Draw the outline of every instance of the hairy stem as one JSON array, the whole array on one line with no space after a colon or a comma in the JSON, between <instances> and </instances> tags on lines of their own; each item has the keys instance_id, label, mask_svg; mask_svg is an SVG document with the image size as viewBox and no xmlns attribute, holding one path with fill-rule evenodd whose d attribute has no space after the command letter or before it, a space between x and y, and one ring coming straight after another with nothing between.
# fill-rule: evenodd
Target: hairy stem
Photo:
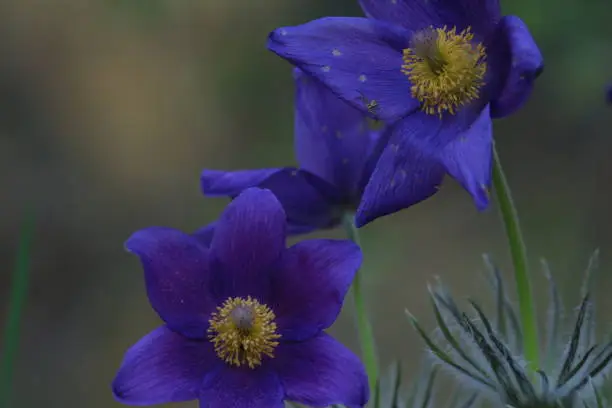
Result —
<instances>
[{"instance_id":1,"label":"hairy stem","mask_svg":"<svg viewBox=\"0 0 612 408\"><path fill-rule=\"evenodd\" d=\"M523 337L523 346L525 357L532 370L539 369L539 352L538 333L535 308L533 302L528 271L526 249L520 227L518 216L507 180L504 173L496 148L494 147L493 185L504 224L513 263Z\"/></svg>"},{"instance_id":2,"label":"hairy stem","mask_svg":"<svg viewBox=\"0 0 612 408\"><path fill-rule=\"evenodd\" d=\"M358 333L364 362L368 376L371 395L373 395L378 379L378 367L374 337L372 328L366 312L364 301L362 282L362 270L360 269L355 275L352 286ZM360 246L359 232L354 223L354 214L348 212L343 219L343 224L348 238Z\"/></svg>"}]
</instances>

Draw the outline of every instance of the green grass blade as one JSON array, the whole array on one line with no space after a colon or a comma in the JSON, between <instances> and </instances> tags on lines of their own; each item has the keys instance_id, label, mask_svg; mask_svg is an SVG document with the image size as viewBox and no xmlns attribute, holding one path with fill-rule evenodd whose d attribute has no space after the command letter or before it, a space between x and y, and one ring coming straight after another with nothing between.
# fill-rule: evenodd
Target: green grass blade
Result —
<instances>
[{"instance_id":1,"label":"green grass blade","mask_svg":"<svg viewBox=\"0 0 612 408\"><path fill-rule=\"evenodd\" d=\"M15 267L12 278L12 285L10 291L10 298L3 342L2 357L0 361L0 408L5 408L9 407L10 392L12 385L14 365L19 343L20 325L27 295L28 281L29 279L28 274L30 259L31 244L34 233L35 220L32 213L28 213L20 231L20 239Z\"/></svg>"}]
</instances>

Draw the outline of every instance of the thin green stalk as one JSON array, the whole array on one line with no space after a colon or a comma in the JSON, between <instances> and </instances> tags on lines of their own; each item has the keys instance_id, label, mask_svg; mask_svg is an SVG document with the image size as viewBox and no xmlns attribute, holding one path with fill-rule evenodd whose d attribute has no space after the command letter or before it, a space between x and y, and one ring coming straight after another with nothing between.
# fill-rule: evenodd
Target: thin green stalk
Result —
<instances>
[{"instance_id":1,"label":"thin green stalk","mask_svg":"<svg viewBox=\"0 0 612 408\"><path fill-rule=\"evenodd\" d=\"M28 213L21 230L17 257L12 279L12 286L10 292L10 300L4 334L2 356L0 368L0 408L5 408L9 406L12 384L14 368L14 364L18 349L21 318L27 295L28 281L28 273L30 257L30 249L34 228L34 216Z\"/></svg>"},{"instance_id":2,"label":"thin green stalk","mask_svg":"<svg viewBox=\"0 0 612 408\"><path fill-rule=\"evenodd\" d=\"M501 164L497 150L494 145L493 184L505 229L513 262L523 337L523 346L525 357L531 368L536 371L539 367L539 352L538 333L535 308L533 301L529 277L526 250L519 222L518 215L512 197L510 189Z\"/></svg>"},{"instance_id":3,"label":"thin green stalk","mask_svg":"<svg viewBox=\"0 0 612 408\"><path fill-rule=\"evenodd\" d=\"M371 395L373 395L378 379L378 367L374 337L372 327L368 318L365 307L364 300L362 282L362 270L358 270L355 276L352 285L355 307L358 333L365 366L369 379L369 384ZM350 239L360 246L359 232L354 223L354 214L348 212L343 219L343 224L348 237Z\"/></svg>"}]
</instances>

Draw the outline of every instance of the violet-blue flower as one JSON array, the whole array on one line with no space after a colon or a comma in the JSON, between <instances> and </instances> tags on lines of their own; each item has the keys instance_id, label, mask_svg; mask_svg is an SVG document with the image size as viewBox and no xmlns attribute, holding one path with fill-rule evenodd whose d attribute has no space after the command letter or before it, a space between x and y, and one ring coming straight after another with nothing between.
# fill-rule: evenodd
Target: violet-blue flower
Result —
<instances>
[{"instance_id":1,"label":"violet-blue flower","mask_svg":"<svg viewBox=\"0 0 612 408\"><path fill-rule=\"evenodd\" d=\"M278 28L269 35L268 48L322 82L335 93L363 111L368 111L362 99L376 104L376 116L393 124L392 134L365 190L357 216L357 225L362 225L377 217L394 212L420 201L434 193L446 173L456 179L472 196L478 209L485 209L489 203L488 189L491 183L492 141L491 118L504 117L516 111L526 101L543 66L542 56L525 24L516 16L501 16L499 0L359 0L367 18L326 17L299 26Z\"/></svg>"},{"instance_id":2,"label":"violet-blue flower","mask_svg":"<svg viewBox=\"0 0 612 408\"><path fill-rule=\"evenodd\" d=\"M275 194L283 205L287 215L290 233L301 233L338 226L345 211L355 212L360 203L363 190L371 175L374 166L384 146L378 144L383 128L382 124L374 125L365 114L339 98L316 79L295 68L294 79L296 92L295 101L295 152L300 168L291 167L233 171L204 170L201 175L201 187L204 194L210 196L235 196L248 187L257 186L269 189Z\"/></svg>"},{"instance_id":3,"label":"violet-blue flower","mask_svg":"<svg viewBox=\"0 0 612 408\"><path fill-rule=\"evenodd\" d=\"M606 101L608 104L612 104L612 83L610 83L606 88Z\"/></svg>"},{"instance_id":4,"label":"violet-blue flower","mask_svg":"<svg viewBox=\"0 0 612 408\"><path fill-rule=\"evenodd\" d=\"M320 407L339 403L354 407L363 407L368 401L368 384L363 366L354 354L323 331L335 321L353 277L361 262L361 254L357 245L347 240L306 240L286 249L286 217L281 205L270 191L256 188L246 190L230 203L208 235L193 236L170 228L152 227L135 232L126 243L126 249L140 257L144 270L147 293L151 304L165 324L144 337L128 350L113 384L113 391L119 401L132 405L146 405L199 399L201 408L283 408L283 399Z\"/></svg>"}]
</instances>

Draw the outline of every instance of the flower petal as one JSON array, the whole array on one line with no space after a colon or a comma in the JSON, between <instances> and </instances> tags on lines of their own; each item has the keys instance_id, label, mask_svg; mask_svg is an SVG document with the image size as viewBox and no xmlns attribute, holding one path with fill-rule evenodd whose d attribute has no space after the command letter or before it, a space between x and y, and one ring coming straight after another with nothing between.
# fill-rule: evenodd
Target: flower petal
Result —
<instances>
[{"instance_id":1,"label":"flower petal","mask_svg":"<svg viewBox=\"0 0 612 408\"><path fill-rule=\"evenodd\" d=\"M317 229L323 229L335 227L340 224L340 212L337 208L343 204L343 198L338 190L320 177L305 170L288 168L274 174L259 185L259 187L268 189L273 192L284 208L287 218L289 233L301 233L310 232Z\"/></svg>"},{"instance_id":2,"label":"flower petal","mask_svg":"<svg viewBox=\"0 0 612 408\"><path fill-rule=\"evenodd\" d=\"M382 154L364 191L355 219L356 224L359 228L379 217L393 213L418 203L428 198L437 192L445 173L444 169L438 161L435 144L437 135L442 125L437 116L427 115L423 113L417 113L402 120L392 129L389 141Z\"/></svg>"},{"instance_id":3,"label":"flower petal","mask_svg":"<svg viewBox=\"0 0 612 408\"><path fill-rule=\"evenodd\" d=\"M270 305L276 315L276 322L283 340L287 341L304 340L331 326L339 314L346 294L362 260L362 256L359 246L348 240L333 240L322 239L303 241L289 248L284 254L272 279L272 295L270 299Z\"/></svg>"},{"instance_id":4,"label":"flower petal","mask_svg":"<svg viewBox=\"0 0 612 408\"><path fill-rule=\"evenodd\" d=\"M449 173L467 186L469 181L469 192L473 195L479 209L483 209L489 201L483 189L477 190L472 183L476 182L488 185L490 178L484 177L484 169L490 161L490 149L487 154L485 142L477 147L471 144L460 147L464 140L472 139L476 133L476 139L484 139L487 129L490 137L490 122L488 105L483 106L481 100L458 111L456 115L446 114L441 118L421 112L405 118L391 129L391 136L366 188L356 215L356 225L360 227L377 218L406 208L428 198L437 191L445 173ZM466 160L479 160L471 169ZM477 175L471 171L479 171Z\"/></svg>"},{"instance_id":5,"label":"flower petal","mask_svg":"<svg viewBox=\"0 0 612 408\"><path fill-rule=\"evenodd\" d=\"M119 371L112 384L114 396L120 402L131 405L147 405L194 400L198 398L202 382L210 370L220 363L210 342L189 340L174 332L163 325L145 336L127 351Z\"/></svg>"},{"instance_id":6,"label":"flower petal","mask_svg":"<svg viewBox=\"0 0 612 408\"><path fill-rule=\"evenodd\" d=\"M336 186L348 200L360 194L359 187L366 162L372 152L376 136L369 128L368 117L362 112L339 98L319 81L297 68L293 71L296 86L295 137L296 155L301 168L310 171Z\"/></svg>"},{"instance_id":7,"label":"flower petal","mask_svg":"<svg viewBox=\"0 0 612 408\"><path fill-rule=\"evenodd\" d=\"M287 216L288 230L289 234L300 234L310 232L314 230L334 227L340 223L339 213L336 207L342 204L343 198L338 190L323 179L307 171L288 167L269 172L271 169L234 171L225 172L204 170L202 174L202 189L206 195L227 195L233 198L246 188L254 186L271 190L281 203ZM211 230L199 230L194 234L204 239L212 239ZM257 183L252 186L248 183Z\"/></svg>"},{"instance_id":8,"label":"flower petal","mask_svg":"<svg viewBox=\"0 0 612 408\"><path fill-rule=\"evenodd\" d=\"M267 168L269 169L246 170L230 171L212 170L206 169L202 171L200 180L202 193L208 196L229 196L233 198L249 187L256 187L263 181L269 177L282 169L278 168Z\"/></svg>"},{"instance_id":9,"label":"flower petal","mask_svg":"<svg viewBox=\"0 0 612 408\"><path fill-rule=\"evenodd\" d=\"M488 104L468 130L460 132L460 138L454 138L446 146L441 155L441 161L448 173L460 183L473 197L476 206L479 210L483 210L489 205L489 190L491 183L492 161L492 123ZM445 131L453 132L452 128L446 126Z\"/></svg>"},{"instance_id":10,"label":"flower petal","mask_svg":"<svg viewBox=\"0 0 612 408\"><path fill-rule=\"evenodd\" d=\"M341 404L352 407L363 407L368 402L369 396L368 382L364 367L357 356L330 336L321 332L318 336L304 342L281 343L276 350L276 357L271 361L274 365L284 387L286 399L310 406L322 407L334 404Z\"/></svg>"},{"instance_id":11,"label":"flower petal","mask_svg":"<svg viewBox=\"0 0 612 408\"><path fill-rule=\"evenodd\" d=\"M227 408L231 407L242 408L283 408L283 390L278 376L271 370L261 366L253 370L244 367L238 368L224 365L214 373L208 376L202 386L202 391L200 397L200 408Z\"/></svg>"},{"instance_id":12,"label":"flower petal","mask_svg":"<svg viewBox=\"0 0 612 408\"><path fill-rule=\"evenodd\" d=\"M192 338L201 338L205 336L208 325L207 321L209 313L215 309L216 302L207 289L210 280L209 253L206 247L195 238L175 229L159 227L151 227L136 232L125 242L125 249L139 256L144 270L147 292L151 305L170 328Z\"/></svg>"},{"instance_id":13,"label":"flower petal","mask_svg":"<svg viewBox=\"0 0 612 408\"><path fill-rule=\"evenodd\" d=\"M220 301L232 296L251 296L264 299L269 288L269 270L280 257L285 248L286 232L286 216L281 205L271 191L257 188L250 188L244 191L227 206L218 221L211 245L211 254L215 267L219 269L215 274L211 289Z\"/></svg>"},{"instance_id":14,"label":"flower petal","mask_svg":"<svg viewBox=\"0 0 612 408\"><path fill-rule=\"evenodd\" d=\"M498 118L507 116L518 110L527 100L531 94L536 79L541 73L544 67L543 58L538 47L524 22L516 16L506 16L500 21L495 45L497 56L500 73L503 85L499 94L491 103L491 117Z\"/></svg>"},{"instance_id":15,"label":"flower petal","mask_svg":"<svg viewBox=\"0 0 612 408\"><path fill-rule=\"evenodd\" d=\"M401 72L402 60L402 50L407 47L410 39L410 33L398 27L363 18L328 17L309 22L299 26L279 28L269 34L268 48L319 80L335 93L363 112L368 112L367 106L370 101L376 101L375 116L384 120L395 120L418 108L419 102L411 97L410 84L406 75Z\"/></svg>"},{"instance_id":16,"label":"flower petal","mask_svg":"<svg viewBox=\"0 0 612 408\"><path fill-rule=\"evenodd\" d=\"M418 30L426 28L432 25L436 27L447 26L451 27L455 26L459 29L464 29L470 26L481 36L486 36L492 29L500 18L500 9L499 0L429 0L425 1L405 0L360 0L360 4L365 14L371 18L402 26L411 30Z\"/></svg>"},{"instance_id":17,"label":"flower petal","mask_svg":"<svg viewBox=\"0 0 612 408\"><path fill-rule=\"evenodd\" d=\"M215 229L217 222L215 221L195 231L192 235L195 238L200 242L200 244L208 248L209 248L213 238Z\"/></svg>"}]
</instances>

